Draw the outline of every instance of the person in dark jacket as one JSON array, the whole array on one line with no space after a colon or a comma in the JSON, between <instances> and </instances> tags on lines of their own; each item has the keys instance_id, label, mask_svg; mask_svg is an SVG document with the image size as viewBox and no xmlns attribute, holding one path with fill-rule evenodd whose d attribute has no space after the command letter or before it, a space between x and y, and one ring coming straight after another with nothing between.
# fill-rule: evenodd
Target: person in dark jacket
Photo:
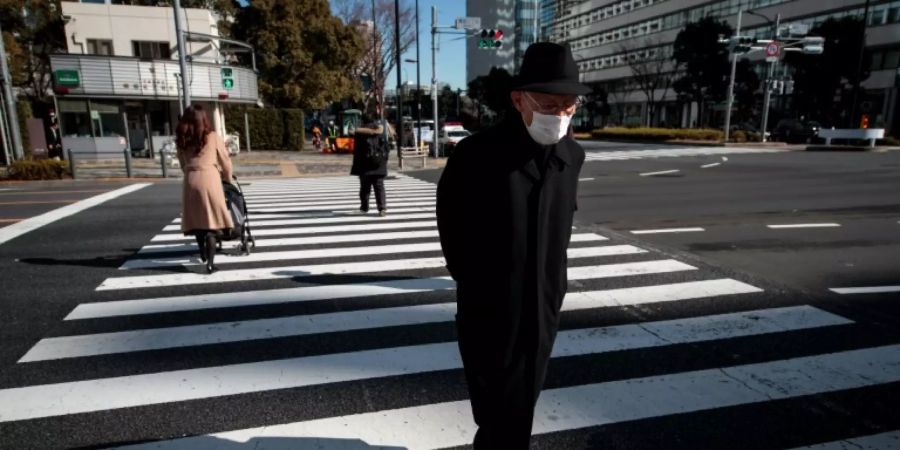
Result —
<instances>
[{"instance_id":1,"label":"person in dark jacket","mask_svg":"<svg viewBox=\"0 0 900 450\"><path fill-rule=\"evenodd\" d=\"M540 392L559 323L560 308L567 289L567 252L576 204L578 177L586 154L572 138L569 122L577 107L577 97L590 91L578 82L578 71L569 48L551 43L535 43L526 50L520 74L516 76L511 97L514 108L500 124L462 140L450 158L439 181L437 196L437 217L440 239L447 267L457 285L457 323L458 343L468 387L474 419L479 428L474 439L474 449L525 449L529 447L534 408Z\"/></svg>"},{"instance_id":2,"label":"person in dark jacket","mask_svg":"<svg viewBox=\"0 0 900 450\"><path fill-rule=\"evenodd\" d=\"M385 152L384 157L379 163L373 163L368 159L367 150L368 146L373 145L372 140L384 134L386 121L380 118L380 107L376 107L376 119L372 120L364 127L356 128L354 132L354 150L351 171L351 175L357 175L360 179L360 212L367 213L369 209L369 199L373 186L374 188L377 208L380 216L385 216L387 212L386 197L384 185L384 179L387 175L387 165L390 151ZM393 128L388 124L388 139L393 139L395 135Z\"/></svg>"}]
</instances>

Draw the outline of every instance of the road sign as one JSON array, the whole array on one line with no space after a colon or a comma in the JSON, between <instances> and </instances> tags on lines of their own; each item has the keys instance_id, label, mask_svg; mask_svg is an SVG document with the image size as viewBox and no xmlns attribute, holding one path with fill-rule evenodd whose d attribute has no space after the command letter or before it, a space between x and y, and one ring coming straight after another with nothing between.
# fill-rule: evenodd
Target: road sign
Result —
<instances>
[{"instance_id":1,"label":"road sign","mask_svg":"<svg viewBox=\"0 0 900 450\"><path fill-rule=\"evenodd\" d=\"M780 55L781 50L781 46L779 42L774 41L767 44L765 48L766 60L768 62L773 62L778 60Z\"/></svg>"},{"instance_id":2,"label":"road sign","mask_svg":"<svg viewBox=\"0 0 900 450\"><path fill-rule=\"evenodd\" d=\"M456 19L455 28L460 29L477 29L481 28L481 17L462 17Z\"/></svg>"}]
</instances>

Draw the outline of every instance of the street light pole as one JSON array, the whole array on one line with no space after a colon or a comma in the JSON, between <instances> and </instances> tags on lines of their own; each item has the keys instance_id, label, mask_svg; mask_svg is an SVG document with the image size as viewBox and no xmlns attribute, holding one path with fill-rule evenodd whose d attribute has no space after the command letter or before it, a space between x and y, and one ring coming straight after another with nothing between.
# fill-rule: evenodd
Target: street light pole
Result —
<instances>
[{"instance_id":1,"label":"street light pole","mask_svg":"<svg viewBox=\"0 0 900 450\"><path fill-rule=\"evenodd\" d=\"M394 0L395 18L395 47L397 88L397 119L395 131L396 132L395 141L397 145L397 149L399 169L403 170L403 158L401 148L401 139L403 135L402 120L402 106L400 102L401 76L401 59L399 11L399 0Z\"/></svg>"},{"instance_id":2,"label":"street light pole","mask_svg":"<svg viewBox=\"0 0 900 450\"><path fill-rule=\"evenodd\" d=\"M866 0L864 11L862 29L862 33L860 47L858 54L857 68L853 92L848 128L856 128L855 122L855 117L857 109L857 102L859 94L861 81L861 75L864 57L866 41L866 31L868 20L868 16L870 1Z\"/></svg>"},{"instance_id":3,"label":"street light pole","mask_svg":"<svg viewBox=\"0 0 900 450\"><path fill-rule=\"evenodd\" d=\"M181 24L181 9L180 0L174 0L173 5L175 17L174 16L175 24L176 40L181 77L182 95L182 109L187 109L191 104L186 63L186 47Z\"/></svg>"},{"instance_id":4,"label":"street light pole","mask_svg":"<svg viewBox=\"0 0 900 450\"><path fill-rule=\"evenodd\" d=\"M439 119L438 108L437 85L436 63L437 37L437 11L436 6L432 5L432 69L431 92L433 107L433 116L434 120L432 138L432 144L435 150L434 157L439 156Z\"/></svg>"},{"instance_id":5,"label":"street light pole","mask_svg":"<svg viewBox=\"0 0 900 450\"><path fill-rule=\"evenodd\" d=\"M761 134L761 142L767 142L766 135L768 117L771 93L771 86L774 73L774 69L776 62L772 60L769 64L767 77L765 87ZM776 14L775 29L773 40L773 42L778 40L778 28L780 24L780 13Z\"/></svg>"},{"instance_id":6,"label":"street light pole","mask_svg":"<svg viewBox=\"0 0 900 450\"><path fill-rule=\"evenodd\" d=\"M736 66L738 58L738 54L736 51L732 51L732 57L730 77L727 98L727 103L725 119L725 126L724 130L725 142L729 142L731 116L734 98L734 88L736 72ZM741 27L742 15L742 11L739 9L737 17L735 36L739 36Z\"/></svg>"},{"instance_id":7,"label":"street light pole","mask_svg":"<svg viewBox=\"0 0 900 450\"><path fill-rule=\"evenodd\" d=\"M420 69L420 50L419 19L419 1L416 0L415 4L416 12L416 71L417 78L416 103L417 107L416 116L417 136L416 145L420 147L421 145L421 92Z\"/></svg>"}]
</instances>

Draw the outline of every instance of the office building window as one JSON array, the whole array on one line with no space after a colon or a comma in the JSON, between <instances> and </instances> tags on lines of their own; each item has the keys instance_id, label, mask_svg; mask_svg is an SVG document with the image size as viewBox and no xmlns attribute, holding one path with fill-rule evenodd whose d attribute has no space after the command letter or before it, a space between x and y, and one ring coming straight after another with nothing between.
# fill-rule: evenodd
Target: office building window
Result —
<instances>
[{"instance_id":1,"label":"office building window","mask_svg":"<svg viewBox=\"0 0 900 450\"><path fill-rule=\"evenodd\" d=\"M170 59L171 55L170 47L168 42L142 41L132 41L133 47L133 56L143 59Z\"/></svg>"},{"instance_id":2,"label":"office building window","mask_svg":"<svg viewBox=\"0 0 900 450\"><path fill-rule=\"evenodd\" d=\"M88 54L99 55L103 55L112 56L113 54L112 40L86 39L86 50Z\"/></svg>"}]
</instances>

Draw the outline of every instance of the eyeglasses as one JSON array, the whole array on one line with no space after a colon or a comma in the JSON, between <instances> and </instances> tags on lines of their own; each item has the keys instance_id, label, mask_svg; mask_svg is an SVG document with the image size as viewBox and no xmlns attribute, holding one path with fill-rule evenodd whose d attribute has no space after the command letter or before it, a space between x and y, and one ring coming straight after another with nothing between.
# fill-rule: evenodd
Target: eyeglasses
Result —
<instances>
[{"instance_id":1,"label":"eyeglasses","mask_svg":"<svg viewBox=\"0 0 900 450\"><path fill-rule=\"evenodd\" d=\"M575 110L583 104L583 100L582 97L577 97L573 100L566 100L562 102L543 101L539 102L528 93L526 91L524 94L531 102L534 108L534 111L542 114L553 115L557 115L560 113L570 115L574 114Z\"/></svg>"}]
</instances>

